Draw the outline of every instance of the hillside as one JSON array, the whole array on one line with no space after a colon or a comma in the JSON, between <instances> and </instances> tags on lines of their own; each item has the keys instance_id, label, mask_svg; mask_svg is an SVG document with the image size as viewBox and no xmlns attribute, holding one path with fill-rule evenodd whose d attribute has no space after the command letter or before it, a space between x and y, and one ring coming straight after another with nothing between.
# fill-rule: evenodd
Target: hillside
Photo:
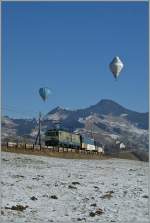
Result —
<instances>
[{"instance_id":1,"label":"hillside","mask_svg":"<svg viewBox=\"0 0 150 223\"><path fill-rule=\"evenodd\" d=\"M148 113L141 113L130 110L126 108L111 100L103 99L95 105L89 107L84 109L72 110L65 109L60 107L57 107L46 114L42 119L42 136L47 129L52 128L60 127L67 130L76 132L91 136L94 135L95 139L99 142L103 144L111 144L118 139L131 146L138 147L138 148L148 150ZM26 139L26 141L30 141L34 142L38 129L38 124L35 118L33 119L16 119L5 116L2 119L2 140L19 140Z\"/></svg>"}]
</instances>

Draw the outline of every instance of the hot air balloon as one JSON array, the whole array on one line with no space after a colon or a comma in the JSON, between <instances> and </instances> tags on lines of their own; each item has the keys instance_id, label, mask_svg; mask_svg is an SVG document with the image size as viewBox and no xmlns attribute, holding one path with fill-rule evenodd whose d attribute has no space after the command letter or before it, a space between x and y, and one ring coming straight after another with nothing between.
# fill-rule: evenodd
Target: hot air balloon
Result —
<instances>
[{"instance_id":1,"label":"hot air balloon","mask_svg":"<svg viewBox=\"0 0 150 223\"><path fill-rule=\"evenodd\" d=\"M49 95L51 92L51 90L49 88L45 87L39 89L39 93L42 99L45 101L47 100Z\"/></svg>"},{"instance_id":2,"label":"hot air balloon","mask_svg":"<svg viewBox=\"0 0 150 223\"><path fill-rule=\"evenodd\" d=\"M49 88L45 87L39 89L39 94L43 100L44 101L46 101L47 100L49 95L51 92L51 90ZM35 144L37 144L38 139L39 141L38 145L39 144L41 147L41 112L39 112L39 124L38 122L39 126L38 128L39 128L35 141Z\"/></svg>"},{"instance_id":3,"label":"hot air balloon","mask_svg":"<svg viewBox=\"0 0 150 223\"><path fill-rule=\"evenodd\" d=\"M117 79L120 73L124 66L122 62L118 56L114 57L114 58L110 64L109 66L111 71L116 79Z\"/></svg>"}]
</instances>

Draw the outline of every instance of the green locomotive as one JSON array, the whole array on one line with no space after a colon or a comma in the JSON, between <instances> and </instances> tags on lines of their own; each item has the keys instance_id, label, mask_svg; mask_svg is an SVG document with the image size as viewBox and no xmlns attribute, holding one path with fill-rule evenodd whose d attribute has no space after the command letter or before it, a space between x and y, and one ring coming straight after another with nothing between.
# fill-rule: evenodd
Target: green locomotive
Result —
<instances>
[{"instance_id":1,"label":"green locomotive","mask_svg":"<svg viewBox=\"0 0 150 223\"><path fill-rule=\"evenodd\" d=\"M81 147L81 136L79 134L71 133L63 130L51 129L53 130L48 130L45 134L45 145L48 146L58 146L62 147L71 148L80 149Z\"/></svg>"}]
</instances>

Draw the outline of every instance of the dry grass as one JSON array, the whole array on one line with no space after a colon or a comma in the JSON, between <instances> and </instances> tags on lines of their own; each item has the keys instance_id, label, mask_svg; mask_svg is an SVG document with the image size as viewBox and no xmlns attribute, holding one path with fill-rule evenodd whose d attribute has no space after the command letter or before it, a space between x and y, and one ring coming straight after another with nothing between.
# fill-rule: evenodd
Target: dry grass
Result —
<instances>
[{"instance_id":1,"label":"dry grass","mask_svg":"<svg viewBox=\"0 0 150 223\"><path fill-rule=\"evenodd\" d=\"M113 155L114 158L125 159L134 160L138 160L140 159L131 152L121 152L123 153L119 153L118 155Z\"/></svg>"},{"instance_id":2,"label":"dry grass","mask_svg":"<svg viewBox=\"0 0 150 223\"><path fill-rule=\"evenodd\" d=\"M46 156L59 158L72 159L99 159L97 160L102 159L106 159L111 158L111 157L107 155L108 156L93 154L83 154L75 152L65 152L49 151L48 149L36 150L29 149L17 148L10 148L2 147L1 151L8 152L16 153L21 154L37 155L40 156Z\"/></svg>"},{"instance_id":3,"label":"dry grass","mask_svg":"<svg viewBox=\"0 0 150 223\"><path fill-rule=\"evenodd\" d=\"M9 148L3 147L2 146L1 151L8 152L16 153L21 154L37 155L40 156L46 156L59 158L72 159L92 159L101 160L113 158L125 159L134 160L139 160L137 156L135 156L132 152L118 153L120 154L109 156L111 155L103 155L91 154L87 154L76 152L65 152L51 151L47 149L37 150L30 149L18 148Z\"/></svg>"}]
</instances>

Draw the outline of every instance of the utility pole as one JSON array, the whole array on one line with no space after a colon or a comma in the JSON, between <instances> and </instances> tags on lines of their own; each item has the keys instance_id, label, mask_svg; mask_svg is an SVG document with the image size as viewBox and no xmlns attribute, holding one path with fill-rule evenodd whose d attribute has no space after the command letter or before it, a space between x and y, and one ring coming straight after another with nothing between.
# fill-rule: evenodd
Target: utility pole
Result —
<instances>
[{"instance_id":1,"label":"utility pole","mask_svg":"<svg viewBox=\"0 0 150 223\"><path fill-rule=\"evenodd\" d=\"M41 145L41 112L39 112L39 145Z\"/></svg>"},{"instance_id":2,"label":"utility pole","mask_svg":"<svg viewBox=\"0 0 150 223\"><path fill-rule=\"evenodd\" d=\"M39 123L38 129L38 133L35 141L35 145L36 145L39 138L39 143L37 144L41 145L41 112L39 112L39 120L38 125Z\"/></svg>"},{"instance_id":3,"label":"utility pole","mask_svg":"<svg viewBox=\"0 0 150 223\"><path fill-rule=\"evenodd\" d=\"M94 135L93 131L94 133L94 128L92 123L91 132L91 137L94 141L94 145L96 149L96 144Z\"/></svg>"},{"instance_id":4,"label":"utility pole","mask_svg":"<svg viewBox=\"0 0 150 223\"><path fill-rule=\"evenodd\" d=\"M91 137L93 140L93 125L91 128Z\"/></svg>"}]
</instances>

